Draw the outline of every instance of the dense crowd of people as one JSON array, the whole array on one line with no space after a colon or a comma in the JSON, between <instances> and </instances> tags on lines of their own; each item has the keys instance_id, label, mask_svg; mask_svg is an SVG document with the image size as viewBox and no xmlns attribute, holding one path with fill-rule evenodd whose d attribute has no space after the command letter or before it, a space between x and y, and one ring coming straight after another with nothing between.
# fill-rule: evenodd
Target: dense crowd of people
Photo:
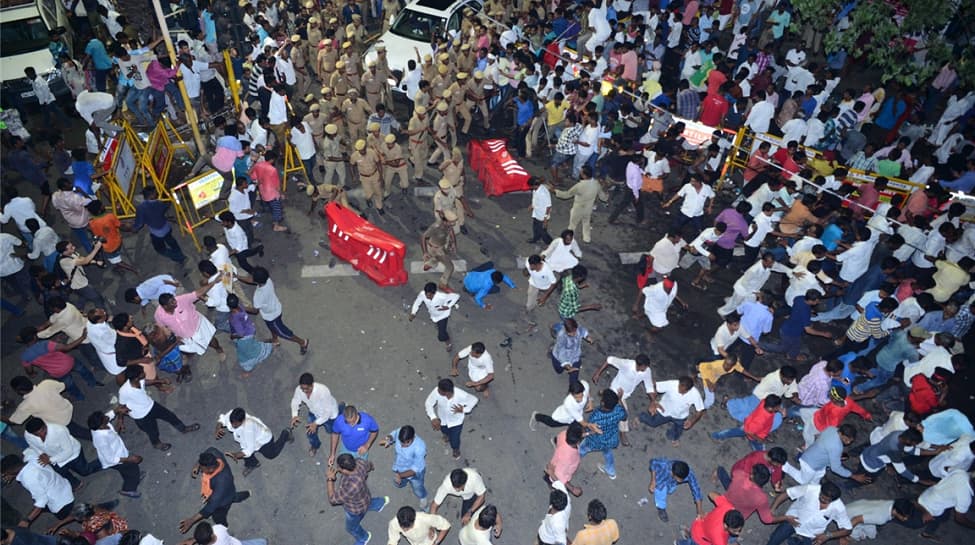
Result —
<instances>
[{"instance_id":1,"label":"dense crowd of people","mask_svg":"<svg viewBox=\"0 0 975 545\"><path fill-rule=\"evenodd\" d=\"M391 484L410 488L417 502L398 507L388 523L388 544L437 545L453 533L462 545L483 545L502 538L502 506L491 502L483 475L474 467L430 468L438 488L428 495L425 426L405 424L391 431L349 401L343 387L296 368L289 425L277 431L242 406L218 415L176 414L158 400L177 388L192 388L194 361L213 353L222 362L234 356L245 381L287 340L314 359L313 333L292 331L276 290L263 245L290 231L280 164L295 153L305 171L291 191L302 209L333 201L379 223L391 198L407 204L410 185L433 185L433 223L418 236L424 271L442 266L439 280L425 284L408 311L411 322L425 309L453 363L426 398L424 412L455 460L461 460L464 423L488 412L496 363L482 340L454 346L447 319L462 296L488 311L501 288L523 289L525 329L536 332L543 310L558 315L547 354L554 373L568 377L564 401L531 413L530 426L556 429L551 459L536 461L550 490L536 535L512 538L547 545L606 545L641 534L609 517L614 503L588 497L585 516L571 517L571 502L586 494L575 475L586 454L601 453L598 471L616 480L616 459L638 431L678 448L685 431L704 425L715 443L744 437L736 463L708 467L656 456L649 460L649 498L660 521L669 522L668 499L687 483L697 515L679 545L724 545L739 536L751 515L772 528L768 545L843 544L878 537L893 523L935 540L945 520L972 529L975 447L970 386L975 294L975 232L968 209L975 180L975 95L949 62L922 88L859 82L862 59L822 51L822 30L808 27L786 0L486 1L480 14L466 9L458 27L434 32L430 52L393 71L383 42L367 57L368 33L386 30L402 6L398 0L277 2L241 0L239 21L230 21L207 0L184 1L169 23L182 28L173 60L153 33L130 24L110 0L69 2L76 45L54 35L50 49L73 96L71 113L32 67L25 70L41 109L32 119L20 103L3 110L3 221L17 227L0 235L5 328L18 327L23 373L5 379L18 399L2 417L4 483L18 482L33 500L29 512L2 532L2 544L149 545L163 542L128 525L122 503L83 503L85 478L108 468L120 473L122 497L137 499L146 468L120 434L130 420L160 452L213 417L215 440L230 434L240 450L209 448L194 458L203 506L178 523L186 545L267 544L264 538L240 540L228 534L231 508L251 496L238 485L265 460L288 456L296 429L305 433L309 455L325 458L326 500L344 510L346 530L358 545L371 541L362 519L387 507L368 454L375 444L395 450ZM192 169L224 172L222 237L207 235L192 277L164 195L151 185L143 190L133 219L121 221L108 204L97 156L123 123L147 130L164 114L181 125L185 109L178 83L206 128L210 148ZM653 353L612 355L583 376L583 350L606 302L586 301L589 274L583 256L595 229L625 222L633 210L638 236L653 243L637 264L630 311L655 344L664 332L691 339L697 331L674 332L672 306L712 304L721 320L694 372L663 376ZM454 279L458 237L469 235L471 179L459 142L500 130L531 172L531 253L511 277L489 260ZM145 227L164 267L149 277L128 258L124 244ZM90 275L117 274L125 286L123 302L116 302ZM749 395L735 397L721 379L734 373L755 384ZM554 199L572 200L566 223L553 238ZM881 499L850 499L850 490L884 486ZM688 141L688 124L714 131L710 140ZM112 409L74 414L86 396ZM234 111L227 80L239 80L241 109ZM706 413L725 413L737 424L721 430ZM726 294L714 283L730 269L736 278ZM755 371L756 358L782 363L766 374ZM75 111L84 123L84 138L69 128ZM747 129L742 146L732 146L729 132ZM244 25L246 38L236 43L230 25ZM845 29L851 9L843 8L834 21ZM66 150L64 131L84 146ZM616 200L605 219L597 201ZM730 158L747 164L740 172L726 169ZM449 515L443 503L459 504L459 517ZM39 525L57 519L49 537Z\"/></svg>"}]
</instances>

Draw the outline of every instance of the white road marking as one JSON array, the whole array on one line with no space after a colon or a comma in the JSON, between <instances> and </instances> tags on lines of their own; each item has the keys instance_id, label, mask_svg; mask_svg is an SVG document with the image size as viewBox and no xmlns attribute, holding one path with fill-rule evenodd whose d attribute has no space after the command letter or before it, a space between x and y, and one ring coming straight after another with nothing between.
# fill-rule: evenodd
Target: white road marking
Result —
<instances>
[{"instance_id":1,"label":"white road marking","mask_svg":"<svg viewBox=\"0 0 975 545\"><path fill-rule=\"evenodd\" d=\"M623 265L629 265L638 263L642 256L649 253L649 251L644 252L635 252L619 253L619 257Z\"/></svg>"},{"instance_id":2,"label":"white road marking","mask_svg":"<svg viewBox=\"0 0 975 545\"><path fill-rule=\"evenodd\" d=\"M426 271L423 270L423 261L410 261L410 274L438 273L442 273L444 269L443 265L438 263L434 268ZM463 273L467 272L467 264L466 260L461 259L459 260L452 260L455 268L455 272Z\"/></svg>"},{"instance_id":3,"label":"white road marking","mask_svg":"<svg viewBox=\"0 0 975 545\"><path fill-rule=\"evenodd\" d=\"M302 278L346 277L357 276L361 274L351 266L353 265L346 263L337 263L333 268L326 265L306 265L302 266L301 275Z\"/></svg>"},{"instance_id":4,"label":"white road marking","mask_svg":"<svg viewBox=\"0 0 975 545\"><path fill-rule=\"evenodd\" d=\"M431 198L435 195L439 188L434 187L424 186L415 186L414 189L414 195L418 197L422 197Z\"/></svg>"}]
</instances>

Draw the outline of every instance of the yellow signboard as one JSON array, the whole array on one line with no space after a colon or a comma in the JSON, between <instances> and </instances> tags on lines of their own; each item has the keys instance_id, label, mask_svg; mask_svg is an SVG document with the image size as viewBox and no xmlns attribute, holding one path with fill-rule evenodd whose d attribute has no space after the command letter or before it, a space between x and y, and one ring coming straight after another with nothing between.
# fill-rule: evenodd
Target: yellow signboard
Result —
<instances>
[{"instance_id":1,"label":"yellow signboard","mask_svg":"<svg viewBox=\"0 0 975 545\"><path fill-rule=\"evenodd\" d=\"M186 183L186 187L194 206L198 210L218 200L223 185L225 180L222 174L216 171L211 171Z\"/></svg>"}]
</instances>

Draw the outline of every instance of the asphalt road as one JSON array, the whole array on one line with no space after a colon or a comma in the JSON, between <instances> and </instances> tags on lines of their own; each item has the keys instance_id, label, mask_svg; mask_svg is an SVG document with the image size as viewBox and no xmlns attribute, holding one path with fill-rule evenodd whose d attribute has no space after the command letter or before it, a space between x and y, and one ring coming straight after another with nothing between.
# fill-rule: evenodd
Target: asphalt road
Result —
<instances>
[{"instance_id":1,"label":"asphalt road","mask_svg":"<svg viewBox=\"0 0 975 545\"><path fill-rule=\"evenodd\" d=\"M429 446L426 486L432 493L453 467L476 467L487 481L489 502L497 506L504 519L504 533L497 543L530 544L547 506L548 491L540 477L551 452L549 429L528 430L532 410L551 412L566 394L567 378L553 374L546 352L551 342L546 326L558 320L554 299L538 311L539 331L529 331L522 313L526 282L515 266L515 256L542 250L524 242L530 235L529 194L486 198L469 169L467 191L476 217L468 222L470 236L459 236L459 256L471 268L490 258L519 285L491 297L495 310L484 311L465 295L449 321L456 349L483 340L497 364L491 399L482 399L464 425L462 461L454 462L425 417L422 403L439 378L447 376L452 355L446 353L424 311L411 323L407 321L408 306L426 281L435 281L437 274L411 275L405 287L381 288L363 276L304 278L301 267L333 263L332 255L318 245L325 237L324 219L306 215L308 199L289 188L285 215L292 234L272 233L264 215L258 233L268 251L264 258L252 260L270 269L289 324L298 335L312 339L309 354L301 357L296 346L286 342L245 381L239 378L233 355L222 365L212 352L196 362L193 382L168 395L152 394L188 422L201 422L200 432L184 436L162 423L162 438L175 446L167 453L156 452L131 422L122 436L131 451L145 457L141 500L122 498L119 508L133 526L178 543L177 522L198 509L199 483L188 475L199 453L210 446L236 451L232 436L215 441L212 432L217 415L238 406L263 419L274 431L289 425L289 400L300 373L310 371L340 399L374 415L384 432L412 423ZM651 339L643 323L628 315L635 291L632 271L620 265L618 252L647 251L666 229L669 218L654 210L650 227L635 227L631 215L615 226L607 226L608 207L601 204L594 215L593 243L583 245L583 263L589 268L591 289L583 291L583 302L601 302L605 310L580 315L580 322L592 331L597 345L584 348L583 377L589 377L607 355L630 357L646 351L658 379L677 378L709 352L707 342L720 321L714 310L738 274L725 270L707 293L692 289L686 272L677 273L680 294L690 305L689 311L671 314L671 326ZM599 497L621 526L621 544L670 543L695 517L689 488L683 487L670 499L670 523L660 523L648 499L648 461L654 456L686 459L706 492L716 489L709 476L719 463L728 467L749 451L743 439L714 443L705 434L732 424L726 412L716 407L673 449L661 429L636 428L629 436L634 446L616 451L618 479L612 481L596 470L599 454L584 459L574 481L585 489L583 497L573 500L571 535L584 524L586 502ZM241 538L260 536L277 545L351 543L343 528L343 509L328 505L325 489L325 451L311 458L300 432L294 444L246 478L240 476L241 466L232 466L239 490L251 490L252 498L230 510L231 531ZM393 194L376 225L407 243L410 261L419 260L418 233L433 221L431 199ZM369 480L373 495L389 495L393 501L383 514L368 513L363 524L380 543L398 506L416 503L408 488L396 489L391 482L392 453L376 443L370 456L376 467ZM36 304L23 319L3 314L3 382L18 372L20 347L12 340L21 326L43 321ZM125 239L126 257L139 266L141 279L174 268L152 251L145 232ZM99 502L115 498L121 481L114 471L92 475L78 500ZM135 312L120 295L137 280L95 270L90 275L116 303L115 311ZM76 404L75 419L81 423L92 410L105 409L115 387L106 386L89 393L88 401ZM856 492L855 497L888 497L919 492L913 488L897 492L887 475L879 483ZM764 543L771 530L754 517L747 522L741 543ZM551 231L558 232L568 223L569 201L555 201ZM906 543L918 534L899 528L883 528L881 536L886 543ZM793 453L800 441L799 433L785 425L773 438ZM20 487L4 487L3 497L23 512L30 502ZM721 382L719 393L744 394L751 386L734 377ZM761 375L782 364L777 358L758 357L752 371ZM443 512L455 525L446 541L456 543L458 504L449 501ZM962 536L956 524L941 527L947 543ZM630 402L631 412L646 410L646 400L636 395ZM45 515L34 526L44 530L54 519ZM184 280L186 286L199 280L194 268ZM525 162L530 171L539 171L543 163ZM221 238L216 224L202 230ZM461 275L455 274L451 286L461 290ZM221 333L219 342L228 347L231 341ZM90 445L84 445L90 459L95 455ZM4 399L14 399L5 384ZM510 336L510 347L498 344ZM56 229L67 232L59 218ZM138 323L150 319L136 313ZM181 238L185 251L192 243Z\"/></svg>"}]
</instances>

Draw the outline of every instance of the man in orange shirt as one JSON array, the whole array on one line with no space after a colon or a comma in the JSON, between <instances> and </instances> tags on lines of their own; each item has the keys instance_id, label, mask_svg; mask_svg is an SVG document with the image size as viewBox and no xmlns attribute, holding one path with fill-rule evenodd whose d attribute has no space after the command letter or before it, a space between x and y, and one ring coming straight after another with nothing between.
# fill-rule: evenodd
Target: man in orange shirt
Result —
<instances>
[{"instance_id":1,"label":"man in orange shirt","mask_svg":"<svg viewBox=\"0 0 975 545\"><path fill-rule=\"evenodd\" d=\"M121 222L115 214L105 209L104 205L98 199L87 203L86 208L91 216L88 227L94 236L101 239L103 243L101 249L106 260L113 265L116 271L120 273L129 272L137 273L136 269L122 260L121 253L122 241L120 228Z\"/></svg>"},{"instance_id":2,"label":"man in orange shirt","mask_svg":"<svg viewBox=\"0 0 975 545\"><path fill-rule=\"evenodd\" d=\"M599 499L595 499L589 502L587 509L587 515L588 523L584 525L583 529L579 530L574 538L571 542L574 545L611 545L619 540L620 536L619 529L617 523L614 519L608 519L605 506Z\"/></svg>"}]
</instances>

